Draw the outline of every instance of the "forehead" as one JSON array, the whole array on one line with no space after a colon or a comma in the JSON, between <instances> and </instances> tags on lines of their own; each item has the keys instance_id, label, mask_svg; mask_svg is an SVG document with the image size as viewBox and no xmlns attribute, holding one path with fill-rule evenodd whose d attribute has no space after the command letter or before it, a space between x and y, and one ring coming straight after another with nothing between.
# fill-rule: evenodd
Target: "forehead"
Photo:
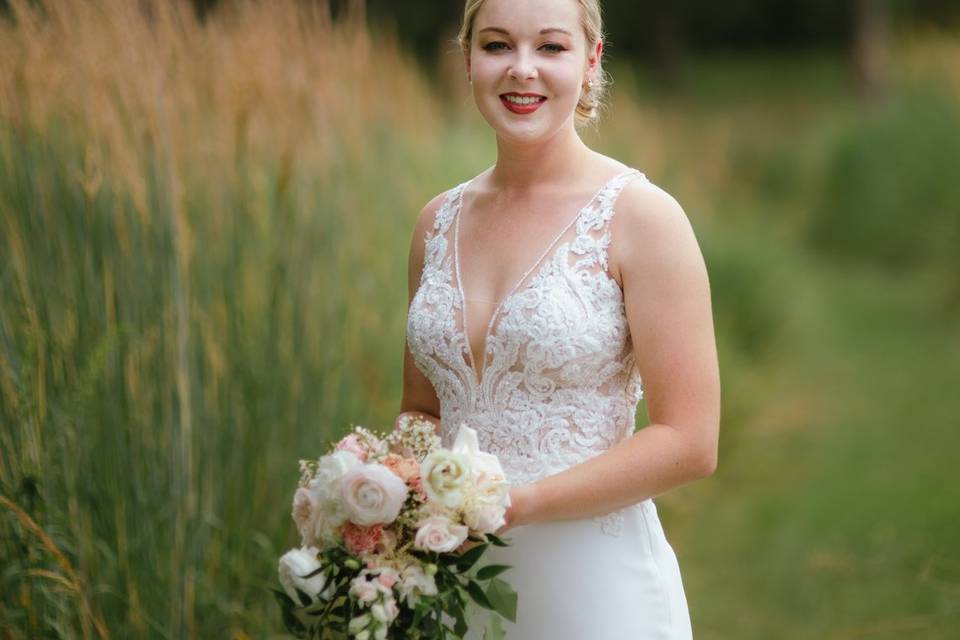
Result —
<instances>
[{"instance_id":1,"label":"forehead","mask_svg":"<svg viewBox=\"0 0 960 640\"><path fill-rule=\"evenodd\" d=\"M507 30L514 35L539 33L542 29L553 28L562 28L575 35L582 31L581 22L581 9L578 0L485 0L475 16L473 29L476 34L486 27L496 27Z\"/></svg>"}]
</instances>

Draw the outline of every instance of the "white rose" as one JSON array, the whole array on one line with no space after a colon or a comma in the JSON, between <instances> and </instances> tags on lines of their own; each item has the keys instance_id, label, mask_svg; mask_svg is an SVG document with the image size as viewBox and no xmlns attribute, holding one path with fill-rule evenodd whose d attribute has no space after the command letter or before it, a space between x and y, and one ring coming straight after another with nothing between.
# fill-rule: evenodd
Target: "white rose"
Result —
<instances>
[{"instance_id":1,"label":"white rose","mask_svg":"<svg viewBox=\"0 0 960 640\"><path fill-rule=\"evenodd\" d=\"M421 480L422 486L429 500L437 501L450 508L460 508L465 498L465 493L472 483L472 472L469 458L455 451L444 449L438 449L429 454L421 464Z\"/></svg>"},{"instance_id":2,"label":"white rose","mask_svg":"<svg viewBox=\"0 0 960 640\"><path fill-rule=\"evenodd\" d=\"M344 475L350 470L363 464L354 453L344 450L340 450L319 458L317 472L307 485L312 507L312 517L305 522L305 530L300 533L308 543L314 540L329 541L334 538L334 530L348 518L341 498L341 482Z\"/></svg>"},{"instance_id":3,"label":"white rose","mask_svg":"<svg viewBox=\"0 0 960 640\"><path fill-rule=\"evenodd\" d=\"M425 573L422 567L416 563L405 568L402 573L402 580L398 583L397 588L401 600L405 602L410 609L414 609L422 596L432 596L437 595L438 591L434 577Z\"/></svg>"},{"instance_id":4,"label":"white rose","mask_svg":"<svg viewBox=\"0 0 960 640\"><path fill-rule=\"evenodd\" d=\"M333 491L340 479L349 470L363 464L361 460L352 452L345 450L338 450L333 453L323 456L319 459L317 471L314 478L319 480Z\"/></svg>"},{"instance_id":5,"label":"white rose","mask_svg":"<svg viewBox=\"0 0 960 640\"><path fill-rule=\"evenodd\" d=\"M464 511L464 521L469 528L475 531L483 533L494 533L506 524L505 516L506 510L501 504L494 502L489 502L481 500L475 500L468 504Z\"/></svg>"},{"instance_id":6,"label":"white rose","mask_svg":"<svg viewBox=\"0 0 960 640\"><path fill-rule=\"evenodd\" d=\"M468 458L472 467L475 484L482 493L487 495L495 493L504 507L509 507L511 503L509 495L509 483L506 478L499 460L495 455L480 451L478 437L476 431L461 422L452 450Z\"/></svg>"},{"instance_id":7,"label":"white rose","mask_svg":"<svg viewBox=\"0 0 960 640\"><path fill-rule=\"evenodd\" d=\"M351 521L357 525L368 526L379 523L388 524L396 519L408 495L409 490L406 484L386 466L378 463L369 463L352 468L344 476L341 482L341 492L344 505Z\"/></svg>"},{"instance_id":8,"label":"white rose","mask_svg":"<svg viewBox=\"0 0 960 640\"><path fill-rule=\"evenodd\" d=\"M439 552L451 552L461 545L466 539L468 535L468 526L455 524L448 518L441 516L432 516L420 522L415 537L414 546L423 550Z\"/></svg>"},{"instance_id":9,"label":"white rose","mask_svg":"<svg viewBox=\"0 0 960 640\"><path fill-rule=\"evenodd\" d=\"M278 568L279 580L287 593L299 607L303 605L295 589L300 589L315 601L320 593L324 590L326 578L322 572L309 578L305 577L322 567L317 555L319 551L316 547L305 547L298 549L293 549L284 554L279 561Z\"/></svg>"}]
</instances>

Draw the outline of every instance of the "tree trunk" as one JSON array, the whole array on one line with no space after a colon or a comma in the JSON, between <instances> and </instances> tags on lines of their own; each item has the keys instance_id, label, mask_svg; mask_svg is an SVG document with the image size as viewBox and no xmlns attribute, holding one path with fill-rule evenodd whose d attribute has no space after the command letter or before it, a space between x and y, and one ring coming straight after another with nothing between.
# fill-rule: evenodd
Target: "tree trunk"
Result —
<instances>
[{"instance_id":1,"label":"tree trunk","mask_svg":"<svg viewBox=\"0 0 960 640\"><path fill-rule=\"evenodd\" d=\"M890 55L890 9L889 0L855 0L854 22L853 61L854 72L857 89L862 101L869 104L881 102L886 96L888 91Z\"/></svg>"}]
</instances>

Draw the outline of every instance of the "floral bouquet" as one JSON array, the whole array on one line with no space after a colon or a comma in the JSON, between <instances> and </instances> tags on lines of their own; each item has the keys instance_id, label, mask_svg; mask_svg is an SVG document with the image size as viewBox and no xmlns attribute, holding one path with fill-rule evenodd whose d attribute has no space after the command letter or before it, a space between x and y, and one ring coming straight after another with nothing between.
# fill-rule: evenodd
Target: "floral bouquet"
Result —
<instances>
[{"instance_id":1,"label":"floral bouquet","mask_svg":"<svg viewBox=\"0 0 960 640\"><path fill-rule=\"evenodd\" d=\"M462 424L452 449L442 449L431 422L405 415L386 438L359 426L317 460L300 460L301 478L293 499L293 518L301 536L301 547L283 554L279 562L279 580L285 590L272 589L280 605L287 630L299 638L355 638L359 640L462 638L467 630L465 608L471 602L492 611L486 637L503 638L500 616L516 621L517 593L499 576L510 565L475 566L489 545L508 546L496 533L505 523L506 508L510 506L509 486L496 456L479 451L477 433Z\"/></svg>"}]
</instances>

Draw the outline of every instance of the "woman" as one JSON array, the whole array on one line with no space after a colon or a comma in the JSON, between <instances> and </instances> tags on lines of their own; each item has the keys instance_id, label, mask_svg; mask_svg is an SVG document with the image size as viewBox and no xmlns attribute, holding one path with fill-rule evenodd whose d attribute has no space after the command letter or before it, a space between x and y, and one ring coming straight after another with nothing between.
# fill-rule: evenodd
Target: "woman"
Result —
<instances>
[{"instance_id":1,"label":"woman","mask_svg":"<svg viewBox=\"0 0 960 640\"><path fill-rule=\"evenodd\" d=\"M636 170L586 147L576 129L595 118L604 86L600 8L595 0L467 0L460 40L476 105L497 136L497 162L481 174L433 198L422 210L412 236L409 265L410 302L401 415L414 412L434 422L447 447L461 422L477 430L482 449L498 455L511 484L511 507L501 531L512 546L487 550L486 562L513 566L503 575L519 592L517 621L503 624L507 637L527 640L692 638L690 620L677 560L663 532L652 498L674 487L712 474L716 466L719 423L719 379L707 272L691 226L678 202ZM489 612L473 610L468 638L482 638ZM651 424L634 433L635 408L645 394Z\"/></svg>"}]
</instances>

